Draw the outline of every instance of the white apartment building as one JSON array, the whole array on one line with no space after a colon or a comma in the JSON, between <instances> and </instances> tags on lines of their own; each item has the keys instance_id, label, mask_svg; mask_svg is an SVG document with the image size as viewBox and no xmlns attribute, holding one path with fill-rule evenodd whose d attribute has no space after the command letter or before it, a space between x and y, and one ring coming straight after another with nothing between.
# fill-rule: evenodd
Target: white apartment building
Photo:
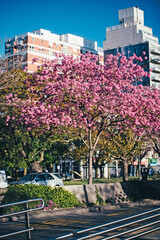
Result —
<instances>
[{"instance_id":1,"label":"white apartment building","mask_svg":"<svg viewBox=\"0 0 160 240\"><path fill-rule=\"evenodd\" d=\"M144 25L144 12L137 7L133 7L120 10L119 11L119 25L106 28L106 39L103 43L104 55L113 54L117 54L117 52L124 53L128 58L129 54L128 51L130 51L130 56L134 53L139 56L142 56L142 52L145 51L148 59L143 62L145 70L149 71L149 68L153 70L149 79L145 78L142 84L160 88L160 48L159 41L157 37L153 36L152 29Z\"/></svg>"},{"instance_id":2,"label":"white apartment building","mask_svg":"<svg viewBox=\"0 0 160 240\"><path fill-rule=\"evenodd\" d=\"M103 59L103 49L98 47L97 42L95 41L88 40L82 37L77 36L69 33L60 35L55 34L50 31L44 29L41 29L23 34L9 38L5 42L5 57L14 59L18 55L22 55L24 60L23 67L27 67L29 72L35 71L38 65L42 64L42 60L46 59L51 60L55 58L55 53L62 53L77 56L81 53L85 54L86 52L90 52L94 54L99 55L99 64L103 64L104 60ZM37 58L38 60L33 66L32 59Z\"/></svg>"}]
</instances>

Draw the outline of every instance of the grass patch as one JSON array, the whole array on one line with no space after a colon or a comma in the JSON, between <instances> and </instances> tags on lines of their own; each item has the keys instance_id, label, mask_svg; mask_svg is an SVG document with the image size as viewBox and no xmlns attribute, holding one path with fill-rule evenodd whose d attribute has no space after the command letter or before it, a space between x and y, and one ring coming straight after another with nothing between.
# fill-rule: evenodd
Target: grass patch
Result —
<instances>
[{"instance_id":1,"label":"grass patch","mask_svg":"<svg viewBox=\"0 0 160 240\"><path fill-rule=\"evenodd\" d=\"M93 184L110 183L116 183L123 182L123 178L121 177L116 177L112 178L109 178L111 179L105 178L93 178L92 182ZM65 181L64 179L63 183L64 181L64 185L84 185L88 184L88 180L86 179L82 180L77 180ZM136 177L130 177L128 178L129 182L131 180L138 180L138 178Z\"/></svg>"}]
</instances>

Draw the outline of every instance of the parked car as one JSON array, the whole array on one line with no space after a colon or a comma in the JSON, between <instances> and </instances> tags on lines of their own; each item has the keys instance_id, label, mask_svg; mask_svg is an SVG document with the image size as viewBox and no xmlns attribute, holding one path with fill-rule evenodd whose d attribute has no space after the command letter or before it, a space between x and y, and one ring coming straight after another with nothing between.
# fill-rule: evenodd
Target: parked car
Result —
<instances>
[{"instance_id":1,"label":"parked car","mask_svg":"<svg viewBox=\"0 0 160 240\"><path fill-rule=\"evenodd\" d=\"M7 188L8 186L7 177L6 176L6 172L4 170L0 170L0 188Z\"/></svg>"},{"instance_id":2,"label":"parked car","mask_svg":"<svg viewBox=\"0 0 160 240\"><path fill-rule=\"evenodd\" d=\"M63 186L63 180L59 177L57 177L59 176L52 173L48 173L46 172L44 173L34 173L28 174L24 176L18 181L11 182L10 185L16 185L14 184L20 185L29 184L42 185L54 187L55 186Z\"/></svg>"}]
</instances>

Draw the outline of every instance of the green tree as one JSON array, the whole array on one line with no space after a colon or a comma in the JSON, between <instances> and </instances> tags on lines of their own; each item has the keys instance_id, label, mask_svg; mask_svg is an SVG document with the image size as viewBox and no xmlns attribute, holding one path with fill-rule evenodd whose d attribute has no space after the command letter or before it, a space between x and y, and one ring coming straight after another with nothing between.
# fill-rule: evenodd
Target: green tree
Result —
<instances>
[{"instance_id":1,"label":"green tree","mask_svg":"<svg viewBox=\"0 0 160 240\"><path fill-rule=\"evenodd\" d=\"M48 171L52 171L52 169L53 163L54 163L58 164L60 160L65 159L69 154L70 153L69 148L70 148L69 143L67 143L62 141L56 140L58 141L53 141L50 139L47 144L46 149L44 152L44 160L42 164L45 165Z\"/></svg>"},{"instance_id":2,"label":"green tree","mask_svg":"<svg viewBox=\"0 0 160 240\"><path fill-rule=\"evenodd\" d=\"M123 181L127 181L128 179L128 164L132 162L139 156L144 157L144 155L148 152L150 148L150 144L147 139L146 136L138 136L130 129L126 130L120 130L115 132L113 131L110 132L109 138L107 142L107 146L106 146L111 157L122 162L123 166Z\"/></svg>"}]
</instances>

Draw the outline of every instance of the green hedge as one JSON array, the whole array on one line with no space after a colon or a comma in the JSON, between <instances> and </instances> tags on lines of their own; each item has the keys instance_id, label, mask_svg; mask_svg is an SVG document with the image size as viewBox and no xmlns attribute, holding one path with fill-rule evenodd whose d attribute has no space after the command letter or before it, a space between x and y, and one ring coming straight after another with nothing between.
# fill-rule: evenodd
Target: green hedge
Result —
<instances>
[{"instance_id":1,"label":"green hedge","mask_svg":"<svg viewBox=\"0 0 160 240\"><path fill-rule=\"evenodd\" d=\"M32 199L38 198L42 198L44 200L45 204L45 209L62 208L82 207L83 204L76 198L75 194L73 194L68 191L67 191L60 187L56 187L54 188L41 185L37 185L27 184L25 185L14 185L10 186L8 190L5 194L1 204L4 204L17 202ZM17 206L11 207L7 209L7 212L13 212L18 211L23 209L23 207ZM40 204L36 202L34 203L30 203L29 206L30 208L35 207L39 205Z\"/></svg>"}]
</instances>

